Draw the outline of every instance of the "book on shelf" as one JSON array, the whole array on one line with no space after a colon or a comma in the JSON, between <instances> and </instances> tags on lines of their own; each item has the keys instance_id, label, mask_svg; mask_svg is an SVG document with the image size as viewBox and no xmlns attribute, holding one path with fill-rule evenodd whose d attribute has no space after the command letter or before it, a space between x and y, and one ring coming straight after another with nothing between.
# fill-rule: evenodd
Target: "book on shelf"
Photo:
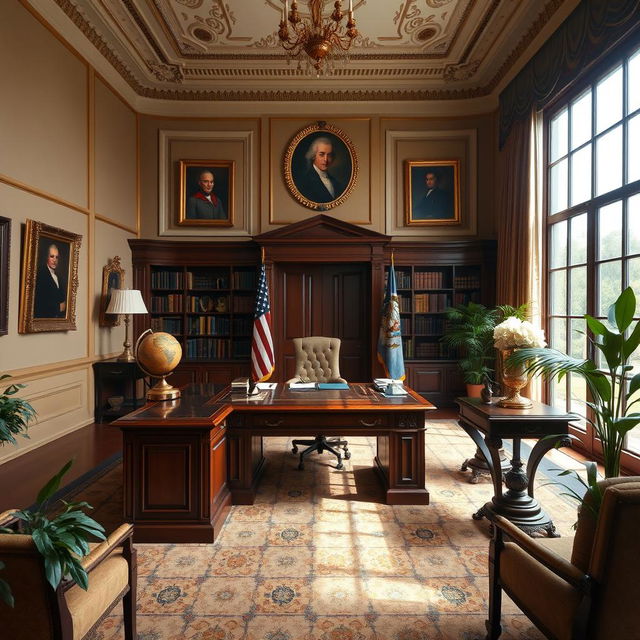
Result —
<instances>
[{"instance_id":1,"label":"book on shelf","mask_svg":"<svg viewBox=\"0 0 640 640\"><path fill-rule=\"evenodd\" d=\"M164 271L152 271L151 276L151 287L155 289L183 289L183 273L176 271Z\"/></svg>"},{"instance_id":2,"label":"book on shelf","mask_svg":"<svg viewBox=\"0 0 640 640\"><path fill-rule=\"evenodd\" d=\"M224 270L216 269L217 270L197 271L191 271L187 272L187 289L229 289L229 277L228 270Z\"/></svg>"}]
</instances>

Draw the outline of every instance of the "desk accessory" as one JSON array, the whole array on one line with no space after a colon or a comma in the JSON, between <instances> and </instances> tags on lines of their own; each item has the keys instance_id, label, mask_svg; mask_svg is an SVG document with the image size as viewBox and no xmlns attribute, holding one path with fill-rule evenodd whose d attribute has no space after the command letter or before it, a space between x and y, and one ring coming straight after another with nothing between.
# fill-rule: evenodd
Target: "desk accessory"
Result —
<instances>
[{"instance_id":1,"label":"desk accessory","mask_svg":"<svg viewBox=\"0 0 640 640\"><path fill-rule=\"evenodd\" d=\"M318 390L349 390L349 385L345 382L320 382L316 384Z\"/></svg>"}]
</instances>

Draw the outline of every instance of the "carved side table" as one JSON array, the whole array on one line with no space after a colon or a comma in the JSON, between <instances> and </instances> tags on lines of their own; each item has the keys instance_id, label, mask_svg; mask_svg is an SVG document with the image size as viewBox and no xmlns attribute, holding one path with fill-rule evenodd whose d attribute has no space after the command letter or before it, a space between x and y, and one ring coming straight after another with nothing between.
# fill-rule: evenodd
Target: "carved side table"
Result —
<instances>
[{"instance_id":1,"label":"carved side table","mask_svg":"<svg viewBox=\"0 0 640 640\"><path fill-rule=\"evenodd\" d=\"M534 497L534 482L537 468L545 454L555 446L567 446L570 441L568 436L569 422L578 417L535 401L532 408L524 410L499 408L495 402L488 406L474 398L459 398L459 424L471 438L484 458L490 471L494 488L494 496L472 516L475 520L484 517L491 521L493 515L502 515L528 534L544 530L550 537L558 537L554 524ZM510 468L504 475L504 489L500 455L503 439L510 439L513 443L513 453ZM521 458L521 442L523 438L538 439L525 463Z\"/></svg>"}]
</instances>

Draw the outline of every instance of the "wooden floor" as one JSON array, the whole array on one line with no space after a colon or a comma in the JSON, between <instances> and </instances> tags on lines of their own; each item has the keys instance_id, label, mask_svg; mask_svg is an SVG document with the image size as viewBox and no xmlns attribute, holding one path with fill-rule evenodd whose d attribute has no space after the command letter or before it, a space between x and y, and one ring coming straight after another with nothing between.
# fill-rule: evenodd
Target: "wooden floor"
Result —
<instances>
[{"instance_id":1,"label":"wooden floor","mask_svg":"<svg viewBox=\"0 0 640 640\"><path fill-rule=\"evenodd\" d=\"M100 468L99 466L122 451L122 438L120 430L105 424L91 424L74 432L0 465L0 512L8 509L28 507L34 503L38 492L51 477L60 470L67 461L73 458L74 464L64 478L63 485L67 486L93 470Z\"/></svg>"}]
</instances>

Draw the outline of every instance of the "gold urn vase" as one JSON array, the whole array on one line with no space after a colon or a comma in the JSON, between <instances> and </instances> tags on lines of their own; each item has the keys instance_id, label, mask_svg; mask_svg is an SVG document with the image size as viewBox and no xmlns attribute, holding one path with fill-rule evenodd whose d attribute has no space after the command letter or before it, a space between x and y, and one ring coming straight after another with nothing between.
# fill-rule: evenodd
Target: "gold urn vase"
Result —
<instances>
[{"instance_id":1,"label":"gold urn vase","mask_svg":"<svg viewBox=\"0 0 640 640\"><path fill-rule=\"evenodd\" d=\"M531 400L520 395L520 390L526 386L529 380L529 376L524 370L524 365L511 366L507 365L506 360L518 349L512 348L501 350L502 376L503 387L506 394L503 398L498 401L497 405L504 408L521 409L527 409L533 406Z\"/></svg>"}]
</instances>

